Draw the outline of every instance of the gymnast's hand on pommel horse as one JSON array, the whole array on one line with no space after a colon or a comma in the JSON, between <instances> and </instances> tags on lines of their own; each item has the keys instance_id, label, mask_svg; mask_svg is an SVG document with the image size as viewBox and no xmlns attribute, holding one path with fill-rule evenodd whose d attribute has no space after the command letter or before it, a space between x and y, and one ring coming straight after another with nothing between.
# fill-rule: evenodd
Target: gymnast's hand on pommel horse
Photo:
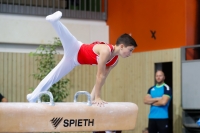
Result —
<instances>
[{"instance_id":1,"label":"gymnast's hand on pommel horse","mask_svg":"<svg viewBox=\"0 0 200 133\"><path fill-rule=\"evenodd\" d=\"M47 91L53 84L57 82L63 77L73 70L73 68L79 65L97 65L98 69L97 68L96 81L94 87L91 93L91 96L94 104L101 106L106 102L102 100L100 95L101 89L105 82L106 78L113 67L117 65L118 60L118 56L125 58L130 56L137 45L134 39L128 34L122 34L117 40L115 45L109 44L102 42L94 42L90 44L85 44L77 40L69 31L60 21L62 14L60 11L58 11L48 16L47 15L46 20L49 21L57 33L61 41L64 50L64 54L62 59L57 65L39 84L32 93L27 95L27 100L30 102L36 102L38 98L39 93L43 91Z\"/></svg>"},{"instance_id":2,"label":"gymnast's hand on pommel horse","mask_svg":"<svg viewBox=\"0 0 200 133\"><path fill-rule=\"evenodd\" d=\"M109 51L105 51L105 53L103 54L100 53L103 51L101 51L99 52L102 56L99 57L102 59L99 59L97 73L96 79L96 83L92 90L91 95L92 104L96 104L98 106L103 106L103 105L108 102L106 102L102 100L100 95L101 93L101 89L106 79L106 78L111 70L117 65L117 61L113 66L105 66L105 64L107 60L106 60L109 56L110 52Z\"/></svg>"}]
</instances>

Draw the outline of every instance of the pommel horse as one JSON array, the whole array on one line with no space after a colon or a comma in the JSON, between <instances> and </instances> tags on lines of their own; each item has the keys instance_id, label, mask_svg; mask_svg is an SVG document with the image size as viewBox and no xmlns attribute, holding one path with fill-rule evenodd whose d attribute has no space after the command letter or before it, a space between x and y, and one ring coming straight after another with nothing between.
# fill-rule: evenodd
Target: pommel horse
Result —
<instances>
[{"instance_id":1,"label":"pommel horse","mask_svg":"<svg viewBox=\"0 0 200 133\"><path fill-rule=\"evenodd\" d=\"M128 102L110 102L103 107L99 107L91 104L91 98L89 93L85 91L78 91L74 96L74 102L54 102L52 94L49 92L41 92L38 99L38 103L20 103L22 102L14 103L0 103L0 132L52 132L83 131L102 131L111 130L109 131L116 130L131 130L135 128L136 121L138 112L138 108L136 104ZM85 94L87 97L87 102L77 102L77 99L80 94ZM49 95L50 99L50 102L41 102L41 96L45 94Z\"/></svg>"}]
</instances>

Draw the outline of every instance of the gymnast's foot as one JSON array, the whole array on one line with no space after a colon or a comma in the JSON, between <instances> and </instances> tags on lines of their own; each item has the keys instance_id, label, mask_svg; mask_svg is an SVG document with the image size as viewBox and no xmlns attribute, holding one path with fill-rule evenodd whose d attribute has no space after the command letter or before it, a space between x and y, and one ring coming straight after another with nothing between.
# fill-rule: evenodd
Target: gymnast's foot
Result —
<instances>
[{"instance_id":1,"label":"gymnast's foot","mask_svg":"<svg viewBox=\"0 0 200 133\"><path fill-rule=\"evenodd\" d=\"M29 101L31 97L31 94L28 94L27 97L28 102Z\"/></svg>"},{"instance_id":2,"label":"gymnast's foot","mask_svg":"<svg viewBox=\"0 0 200 133\"><path fill-rule=\"evenodd\" d=\"M31 101L32 93L31 93L27 95L27 100L31 103L36 101L32 100Z\"/></svg>"},{"instance_id":3,"label":"gymnast's foot","mask_svg":"<svg viewBox=\"0 0 200 133\"><path fill-rule=\"evenodd\" d=\"M58 20L62 17L62 12L58 11L52 14L47 16L46 19L46 20L50 22L54 22Z\"/></svg>"}]
</instances>

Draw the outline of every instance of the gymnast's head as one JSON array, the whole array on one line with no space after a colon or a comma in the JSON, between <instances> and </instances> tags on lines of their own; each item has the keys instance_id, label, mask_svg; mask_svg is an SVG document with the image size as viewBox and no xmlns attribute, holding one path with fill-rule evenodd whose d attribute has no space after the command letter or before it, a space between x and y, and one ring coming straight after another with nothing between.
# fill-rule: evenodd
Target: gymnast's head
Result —
<instances>
[{"instance_id":1,"label":"gymnast's head","mask_svg":"<svg viewBox=\"0 0 200 133\"><path fill-rule=\"evenodd\" d=\"M137 43L136 42L131 36L131 35L124 33L126 34L122 34L117 40L116 43L116 47L119 47L117 48L121 51L119 51L119 55L124 58L128 57L132 54L133 50L137 47Z\"/></svg>"}]
</instances>

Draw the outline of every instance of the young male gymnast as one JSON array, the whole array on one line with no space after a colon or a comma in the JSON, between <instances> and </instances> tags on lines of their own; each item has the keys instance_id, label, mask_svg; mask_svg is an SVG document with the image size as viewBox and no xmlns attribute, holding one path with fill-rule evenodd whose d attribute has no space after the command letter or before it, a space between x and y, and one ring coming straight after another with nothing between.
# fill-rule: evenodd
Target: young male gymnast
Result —
<instances>
[{"instance_id":1,"label":"young male gymnast","mask_svg":"<svg viewBox=\"0 0 200 133\"><path fill-rule=\"evenodd\" d=\"M63 24L59 21L62 15L63 14L59 11L56 12L48 16L47 15L46 20L50 22L57 33L60 39L63 46L64 51L64 55L60 62L57 65L39 84L32 93L27 95L27 100L30 102L36 102L37 99L40 92L45 91L47 91L53 84L57 82L63 77L71 71L75 66L88 64L91 65L96 64L98 68L97 71L95 84L91 93L91 97L93 102L93 104L98 104L96 105L101 106L106 102L101 99L100 92L102 87L105 82L106 78L111 70L111 69L117 65L118 60L118 56L125 58L130 56L137 45L134 39L128 34L124 34L120 36L117 40L116 45L106 44L102 42L95 42L91 44L84 44L76 39Z\"/></svg>"}]
</instances>

